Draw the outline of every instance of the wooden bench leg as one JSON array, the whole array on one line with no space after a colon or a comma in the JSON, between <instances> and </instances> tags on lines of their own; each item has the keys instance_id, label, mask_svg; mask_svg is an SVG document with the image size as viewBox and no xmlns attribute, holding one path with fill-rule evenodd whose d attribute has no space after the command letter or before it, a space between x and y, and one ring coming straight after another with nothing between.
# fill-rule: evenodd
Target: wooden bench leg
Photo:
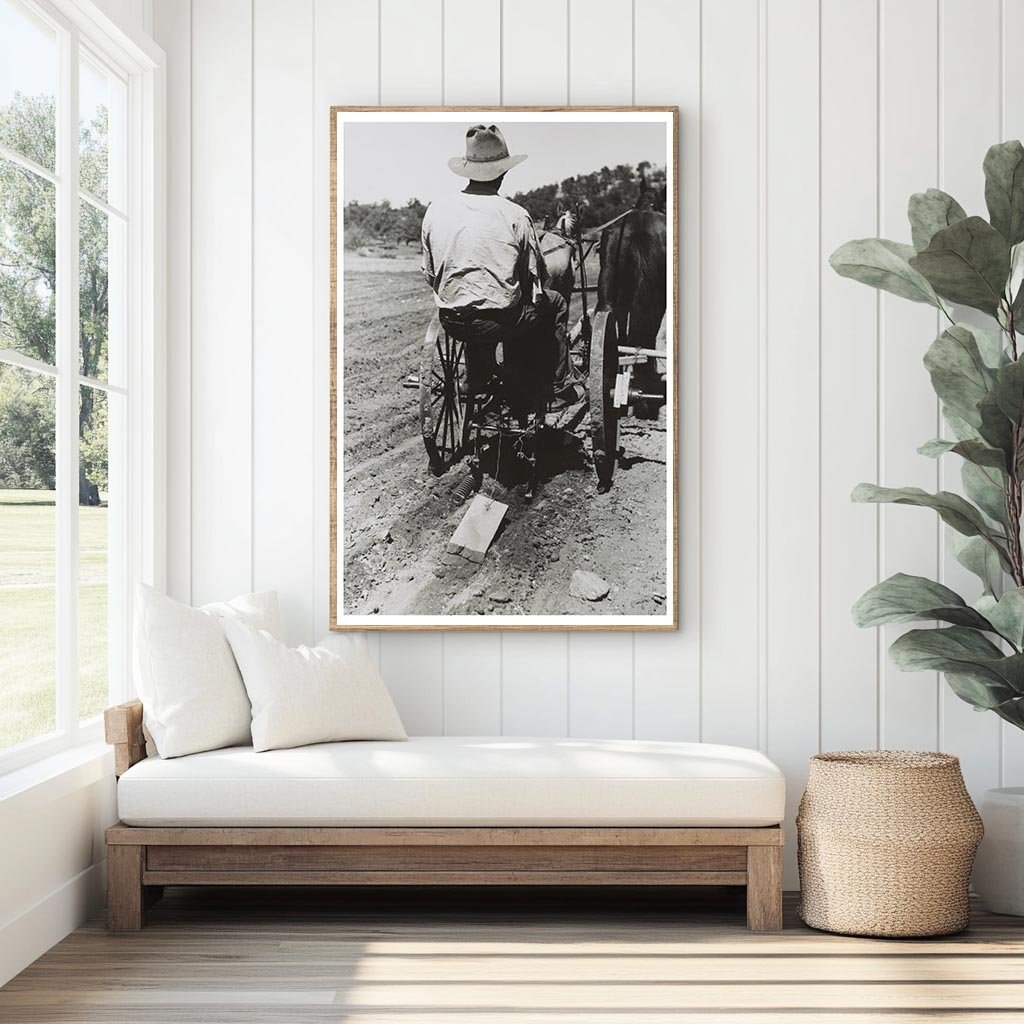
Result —
<instances>
[{"instance_id":1,"label":"wooden bench leg","mask_svg":"<svg viewBox=\"0 0 1024 1024\"><path fill-rule=\"evenodd\" d=\"M749 930L761 932L781 931L782 927L782 848L777 846L749 846L747 850L747 925Z\"/></svg>"},{"instance_id":2,"label":"wooden bench leg","mask_svg":"<svg viewBox=\"0 0 1024 1024\"><path fill-rule=\"evenodd\" d=\"M142 929L145 905L145 894L142 882L144 847L132 845L109 845L108 850L108 929L114 932L137 931Z\"/></svg>"}]
</instances>

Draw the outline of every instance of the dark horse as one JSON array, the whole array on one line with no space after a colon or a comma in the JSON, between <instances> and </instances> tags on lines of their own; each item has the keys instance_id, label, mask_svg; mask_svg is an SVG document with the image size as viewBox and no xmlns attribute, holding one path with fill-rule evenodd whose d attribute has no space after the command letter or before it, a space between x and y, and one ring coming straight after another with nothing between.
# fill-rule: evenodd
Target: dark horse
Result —
<instances>
[{"instance_id":1,"label":"dark horse","mask_svg":"<svg viewBox=\"0 0 1024 1024\"><path fill-rule=\"evenodd\" d=\"M613 309L619 344L644 348L654 348L667 303L667 228L665 215L656 211L636 209L602 231L600 242L600 267L597 311Z\"/></svg>"},{"instance_id":2,"label":"dark horse","mask_svg":"<svg viewBox=\"0 0 1024 1024\"><path fill-rule=\"evenodd\" d=\"M666 248L667 227L665 214L649 209L634 209L602 232L600 242L600 264L597 311L611 310L619 344L623 346L654 349L667 303ZM657 393L665 388L654 359L646 359L635 364L633 383L642 392ZM637 400L633 405L635 415L640 418L654 418L662 403Z\"/></svg>"}]
</instances>

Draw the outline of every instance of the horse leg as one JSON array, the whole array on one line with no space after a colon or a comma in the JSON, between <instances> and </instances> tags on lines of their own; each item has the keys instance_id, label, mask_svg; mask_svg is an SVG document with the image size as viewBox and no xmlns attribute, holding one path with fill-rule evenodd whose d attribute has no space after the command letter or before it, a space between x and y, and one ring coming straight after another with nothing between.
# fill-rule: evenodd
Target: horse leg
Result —
<instances>
[{"instance_id":1,"label":"horse leg","mask_svg":"<svg viewBox=\"0 0 1024 1024\"><path fill-rule=\"evenodd\" d=\"M630 320L630 346L651 349L656 347L658 334L665 309L648 307L633 310ZM645 361L637 364L634 368L634 387L645 393L654 394L664 391L664 383L657 369L655 357L648 357ZM634 404L634 414L638 419L656 419L662 402L648 399L638 399Z\"/></svg>"}]
</instances>

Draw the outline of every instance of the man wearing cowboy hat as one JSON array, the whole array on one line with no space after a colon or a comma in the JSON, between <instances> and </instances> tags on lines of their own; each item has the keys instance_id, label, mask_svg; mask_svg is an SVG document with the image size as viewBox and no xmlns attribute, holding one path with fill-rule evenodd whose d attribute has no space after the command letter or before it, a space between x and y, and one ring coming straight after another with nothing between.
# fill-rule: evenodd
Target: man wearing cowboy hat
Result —
<instances>
[{"instance_id":1,"label":"man wearing cowboy hat","mask_svg":"<svg viewBox=\"0 0 1024 1024\"><path fill-rule=\"evenodd\" d=\"M422 225L422 270L435 295L441 324L456 337L499 340L508 345L523 343L554 344L555 390L552 408L561 408L580 398L571 378L568 344L568 305L560 293L542 288L543 261L532 219L525 209L498 194L506 172L526 159L526 154L510 155L503 135L496 125L475 124L466 131L466 155L448 160L450 170L469 181L464 190L429 204Z\"/></svg>"}]
</instances>

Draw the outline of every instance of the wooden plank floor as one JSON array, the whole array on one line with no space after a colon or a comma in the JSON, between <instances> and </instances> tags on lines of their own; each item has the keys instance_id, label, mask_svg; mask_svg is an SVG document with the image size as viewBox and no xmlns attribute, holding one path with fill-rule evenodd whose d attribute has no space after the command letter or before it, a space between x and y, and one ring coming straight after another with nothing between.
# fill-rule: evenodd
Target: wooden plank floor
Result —
<instances>
[{"instance_id":1,"label":"wooden plank floor","mask_svg":"<svg viewBox=\"0 0 1024 1024\"><path fill-rule=\"evenodd\" d=\"M460 1024L609 1024L683 1020L688 1024L866 1024L870 1022L1011 1022L1024 1020L1024 919L994 916L977 909L969 932L946 939L911 941L853 939L813 932L797 922L794 896L786 898L786 931L762 936L744 930L742 890L406 891L178 889L151 910L148 927L139 934L110 935L100 913L0 990L0 1022L212 1024L345 1021L368 1024L454 1021Z\"/></svg>"}]
</instances>

